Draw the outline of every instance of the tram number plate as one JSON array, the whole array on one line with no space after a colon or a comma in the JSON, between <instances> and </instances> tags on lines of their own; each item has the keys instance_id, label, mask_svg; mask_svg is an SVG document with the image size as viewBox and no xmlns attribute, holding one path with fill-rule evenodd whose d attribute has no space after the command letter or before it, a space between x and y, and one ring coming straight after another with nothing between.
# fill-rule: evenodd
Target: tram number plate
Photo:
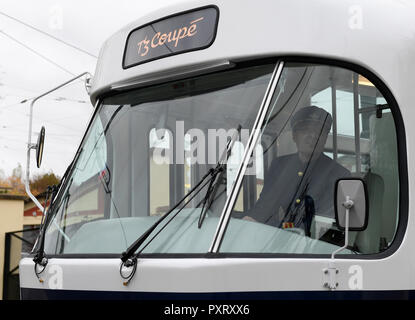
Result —
<instances>
[{"instance_id":1,"label":"tram number plate","mask_svg":"<svg viewBox=\"0 0 415 320\"><path fill-rule=\"evenodd\" d=\"M123 67L124 69L153 60L163 58L168 56L207 48L214 42L216 35L219 14L218 8L213 6L179 14L158 20L134 30L128 35L123 59Z\"/></svg>"}]
</instances>

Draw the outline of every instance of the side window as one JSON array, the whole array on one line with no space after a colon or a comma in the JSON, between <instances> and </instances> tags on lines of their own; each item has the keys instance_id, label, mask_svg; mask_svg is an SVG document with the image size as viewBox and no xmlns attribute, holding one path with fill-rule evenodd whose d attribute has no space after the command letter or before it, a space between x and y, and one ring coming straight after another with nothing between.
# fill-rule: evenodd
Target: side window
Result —
<instances>
[{"instance_id":1,"label":"side window","mask_svg":"<svg viewBox=\"0 0 415 320\"><path fill-rule=\"evenodd\" d=\"M255 183L255 193L256 191L255 197L255 201L257 201L258 200L263 188L264 178L264 168L265 164L264 159L264 149L262 145L257 145L256 149L255 150L255 156L256 162L255 169L256 171L254 185Z\"/></svg>"},{"instance_id":2,"label":"side window","mask_svg":"<svg viewBox=\"0 0 415 320\"><path fill-rule=\"evenodd\" d=\"M255 149L255 156L249 166L249 170L253 173L250 175L251 179L247 180L244 187L242 186L236 202L234 210L239 212L243 212L253 205L251 204L258 199L263 187L264 160L263 153L263 145L257 145ZM227 182L227 195L229 195L232 185L235 180L238 169L243 157L245 149L244 144L239 141L235 141L232 152L227 162L227 174L226 178Z\"/></svg>"},{"instance_id":3,"label":"side window","mask_svg":"<svg viewBox=\"0 0 415 320\"><path fill-rule=\"evenodd\" d=\"M184 137L184 149L185 153L184 164L184 194L187 194L192 188L192 165L191 148L192 138L191 140L191 135L187 133Z\"/></svg>"},{"instance_id":4,"label":"side window","mask_svg":"<svg viewBox=\"0 0 415 320\"><path fill-rule=\"evenodd\" d=\"M155 215L161 215L165 213L169 210L170 202L170 167L169 158L172 151L172 141L173 139L170 130L166 129L157 129L154 128L150 130L149 137L149 177L150 175L149 184L149 202L150 216Z\"/></svg>"},{"instance_id":5,"label":"side window","mask_svg":"<svg viewBox=\"0 0 415 320\"><path fill-rule=\"evenodd\" d=\"M341 253L369 254L378 253L386 249L393 241L398 223L398 207L399 183L396 129L390 107L380 92L368 79L350 70L334 66L287 63L280 79L257 145L262 146L260 158L257 148L253 157L261 159L263 166L255 171L247 169L241 185L245 188L252 176L256 176L258 197L252 206L242 208L242 215L236 201L220 250L221 252L329 254L344 244L344 233L336 227L334 212L334 184L339 178L360 177L366 182L369 198L369 225L364 231L350 233L348 249ZM239 194L245 192L240 188Z\"/></svg>"},{"instance_id":6,"label":"side window","mask_svg":"<svg viewBox=\"0 0 415 320\"><path fill-rule=\"evenodd\" d=\"M227 172L226 178L227 186L227 197L229 194L236 177L237 172L243 156L244 151L244 147L243 143L239 141L235 141L232 150L231 154L227 162L227 168L226 166ZM235 205L235 211L239 211L239 212L243 211L244 205L244 191L243 186L240 192Z\"/></svg>"}]
</instances>

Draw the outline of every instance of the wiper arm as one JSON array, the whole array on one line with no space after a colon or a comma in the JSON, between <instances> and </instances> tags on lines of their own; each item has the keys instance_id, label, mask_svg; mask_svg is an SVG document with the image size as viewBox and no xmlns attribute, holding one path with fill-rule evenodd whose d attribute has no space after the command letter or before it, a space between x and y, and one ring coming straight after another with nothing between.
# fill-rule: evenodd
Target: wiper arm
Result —
<instances>
[{"instance_id":1,"label":"wiper arm","mask_svg":"<svg viewBox=\"0 0 415 320\"><path fill-rule=\"evenodd\" d=\"M34 263L45 267L47 263L47 259L45 258L44 249L44 227L48 218L47 220L47 216L45 220L46 209L48 200L53 198L53 195L56 191L56 186L52 187L48 186L46 193L44 209L42 215L42 219L38 238L38 240L40 235L40 246L38 250L37 250L33 259ZM39 279L39 273L36 272L36 264L35 267L35 271ZM50 206L49 204L49 208L50 210Z\"/></svg>"},{"instance_id":2,"label":"wiper arm","mask_svg":"<svg viewBox=\"0 0 415 320\"><path fill-rule=\"evenodd\" d=\"M161 217L129 247L126 251L121 254L121 260L125 263L127 267L131 265L131 260L130 263L126 263L134 254L134 253L156 228L160 223L164 220L178 207L193 193L198 189L201 184L205 181L208 176L212 175L214 169L211 169L205 174L195 187L194 187L173 207L166 213ZM175 213L175 217L199 192L203 189L204 185L189 199L188 199L186 203Z\"/></svg>"},{"instance_id":3,"label":"wiper arm","mask_svg":"<svg viewBox=\"0 0 415 320\"><path fill-rule=\"evenodd\" d=\"M39 247L34 256L33 260L35 263L34 270L35 268L35 273L40 282L43 282L39 275L43 272L46 267L48 260L45 255L44 249L46 229L50 222L52 218L51 213L52 200L58 189L57 185L52 187L48 187L46 196L45 203L39 235L35 245L36 247L37 241L41 241ZM57 229L69 243L70 239L60 227L54 219L53 222ZM51 202L47 211L46 210L46 205L48 201L49 195L50 191L50 200ZM72 184L73 178L69 182L67 189L68 191ZM37 265L40 265L42 268L40 272L37 271ZM65 205L65 211L67 208L67 201ZM69 196L67 200L69 200Z\"/></svg>"},{"instance_id":4,"label":"wiper arm","mask_svg":"<svg viewBox=\"0 0 415 320\"><path fill-rule=\"evenodd\" d=\"M233 145L240 133L241 129L241 125L239 125L236 132L228 143L214 171L214 175L211 180L203 200L203 206L199 217L198 226L199 230L202 225L207 212L212 204L215 196L220 185L220 181L222 180L224 172L225 172L224 168L228 159L229 159Z\"/></svg>"},{"instance_id":5,"label":"wiper arm","mask_svg":"<svg viewBox=\"0 0 415 320\"><path fill-rule=\"evenodd\" d=\"M44 271L48 262L44 250L45 239L46 229L53 217L52 214L55 205L60 193L62 184L66 182L66 180L72 171L73 167L83 150L81 147L77 152L73 160L67 168L65 172L58 185L52 187L50 198L50 202L48 210L46 212L46 206L48 199L48 193L46 197L44 209L41 222L39 234L37 238L32 253L36 247L37 248L33 260L35 263L34 270L35 268L35 273L40 282L43 282L39 275ZM69 243L70 239L60 227L54 219L53 222L57 229ZM67 190L71 186L73 179L71 179L68 184ZM40 272L37 271L37 265L40 265L42 268Z\"/></svg>"},{"instance_id":6,"label":"wiper arm","mask_svg":"<svg viewBox=\"0 0 415 320\"><path fill-rule=\"evenodd\" d=\"M163 221L177 208L186 200L186 202L174 215L166 224L163 228L199 193L208 183L204 181L210 176L212 177L207 181L210 182L210 186L215 185L214 183L211 183L215 178L219 172L223 171L224 162L223 158L227 159L230 154L231 148L233 144L241 129L241 125L239 125L237 131L232 138L228 143L221 160L218 163L215 168L211 168L191 190L178 202L166 213L161 217L131 245L128 247L126 251L121 254L121 259L123 263L121 266L124 265L127 267L136 267L136 262L138 254L133 257L134 254L137 250L151 234L157 227ZM135 271L134 270L128 278L122 277L129 280L123 284L127 285L133 276ZM187 199L188 198L191 194L191 198Z\"/></svg>"}]
</instances>

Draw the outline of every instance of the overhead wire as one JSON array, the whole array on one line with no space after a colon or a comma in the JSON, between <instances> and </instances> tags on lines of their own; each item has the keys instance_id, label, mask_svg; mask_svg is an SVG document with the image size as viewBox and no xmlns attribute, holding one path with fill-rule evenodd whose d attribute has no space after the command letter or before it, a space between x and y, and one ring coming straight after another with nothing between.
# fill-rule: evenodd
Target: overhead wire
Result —
<instances>
[{"instance_id":1,"label":"overhead wire","mask_svg":"<svg viewBox=\"0 0 415 320\"><path fill-rule=\"evenodd\" d=\"M2 15L23 25L42 34L53 39L66 45L74 49L84 53L92 57L97 58L97 56L79 47L67 42L48 33L23 21L0 11L0 15Z\"/></svg>"},{"instance_id":2,"label":"overhead wire","mask_svg":"<svg viewBox=\"0 0 415 320\"><path fill-rule=\"evenodd\" d=\"M0 29L0 33L9 39L17 43L33 53L56 67L69 74L73 76L77 76L75 74L67 69L61 65L50 59L14 37ZM4 13L0 11L0 14L16 21L28 27L41 33L67 45L71 47L87 54L96 58L96 56L80 48L66 42L47 33L20 20ZM19 103L22 104L36 98L35 96L33 97L24 99ZM85 82L85 79L78 79L78 81ZM70 101L71 99L63 97L64 100ZM74 101L80 103L86 103L83 101ZM18 103L14 105L18 105Z\"/></svg>"},{"instance_id":3,"label":"overhead wire","mask_svg":"<svg viewBox=\"0 0 415 320\"><path fill-rule=\"evenodd\" d=\"M2 34L11 40L19 44L24 47L28 50L40 57L46 61L67 73L73 76L75 76L75 74L65 68L37 51L20 41L15 38L2 30L0 30L1 35Z\"/></svg>"},{"instance_id":4,"label":"overhead wire","mask_svg":"<svg viewBox=\"0 0 415 320\"><path fill-rule=\"evenodd\" d=\"M28 97L24 95L12 94L7 94L2 97L12 96L25 98L20 102L16 103L11 104L13 105L0 106L4 111L4 108L24 103L29 101L37 97L40 93L29 89L20 87L13 84L13 85L6 83L1 84L5 87L8 87L13 88L32 93L36 93L36 96ZM60 95L49 94L50 97L45 99L55 100L57 101L61 100L74 102L79 103L87 103L87 101L76 99L68 98L64 96ZM80 84L80 83L84 84L84 80L81 79L81 82L77 82L77 81L70 83L61 88L62 89L67 88L76 84Z\"/></svg>"},{"instance_id":5,"label":"overhead wire","mask_svg":"<svg viewBox=\"0 0 415 320\"><path fill-rule=\"evenodd\" d=\"M52 121L54 120L49 120L41 119L38 117L33 116L33 119L37 120L41 120L42 122L47 123L54 126L59 126L57 127L63 128L69 130L73 132L77 132L78 130L79 129L69 127L61 124L57 124L53 122ZM20 112L14 109L10 109L7 111L15 113L20 115L27 116L27 114Z\"/></svg>"},{"instance_id":6,"label":"overhead wire","mask_svg":"<svg viewBox=\"0 0 415 320\"><path fill-rule=\"evenodd\" d=\"M24 103L20 102L17 102L17 103L10 104L2 106L0 106L0 111L4 111L10 108ZM33 99L32 97L31 99Z\"/></svg>"},{"instance_id":7,"label":"overhead wire","mask_svg":"<svg viewBox=\"0 0 415 320\"><path fill-rule=\"evenodd\" d=\"M13 36L2 30L0 30L1 34L11 40L28 50L34 54L68 74L75 77L75 74L61 65L49 58L39 52L23 42L17 39ZM98 57L79 47L69 43L50 34L42 30L20 20L5 13L0 11L0 14L21 24L46 36L66 45L74 49L84 53L92 57L96 58ZM18 103L11 104L6 106L3 106L2 110L8 109L14 106L20 105L25 103L36 98L35 96L28 98L24 96L24 100L23 100ZM87 103L84 101L75 101L71 99L63 97L56 97L55 100L60 99L80 103ZM3 148L12 149L16 151L20 151L10 147L6 145L1 147ZM9 110L20 114L22 114L16 110ZM78 81L85 82L85 79L78 79ZM20 140L12 139L8 139L11 140L21 142ZM65 128L76 131L71 128L65 127Z\"/></svg>"}]
</instances>

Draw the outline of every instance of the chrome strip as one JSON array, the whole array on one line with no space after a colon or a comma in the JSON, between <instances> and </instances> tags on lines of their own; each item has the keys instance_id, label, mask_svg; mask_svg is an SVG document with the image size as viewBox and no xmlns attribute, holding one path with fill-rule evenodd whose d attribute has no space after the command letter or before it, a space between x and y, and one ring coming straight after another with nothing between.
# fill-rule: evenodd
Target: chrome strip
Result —
<instances>
[{"instance_id":1,"label":"chrome strip","mask_svg":"<svg viewBox=\"0 0 415 320\"><path fill-rule=\"evenodd\" d=\"M232 188L230 194L227 198L223 209L219 223L217 228L210 248L208 252L210 253L214 253L218 251L227 225L230 218L230 214L235 202L246 171L247 165L249 164L250 156L253 152L255 146L261 133L261 127L264 121L273 97L274 92L283 70L284 62L282 61L278 61L265 94L255 122L253 126L253 130L250 136L240 165Z\"/></svg>"}]
</instances>

